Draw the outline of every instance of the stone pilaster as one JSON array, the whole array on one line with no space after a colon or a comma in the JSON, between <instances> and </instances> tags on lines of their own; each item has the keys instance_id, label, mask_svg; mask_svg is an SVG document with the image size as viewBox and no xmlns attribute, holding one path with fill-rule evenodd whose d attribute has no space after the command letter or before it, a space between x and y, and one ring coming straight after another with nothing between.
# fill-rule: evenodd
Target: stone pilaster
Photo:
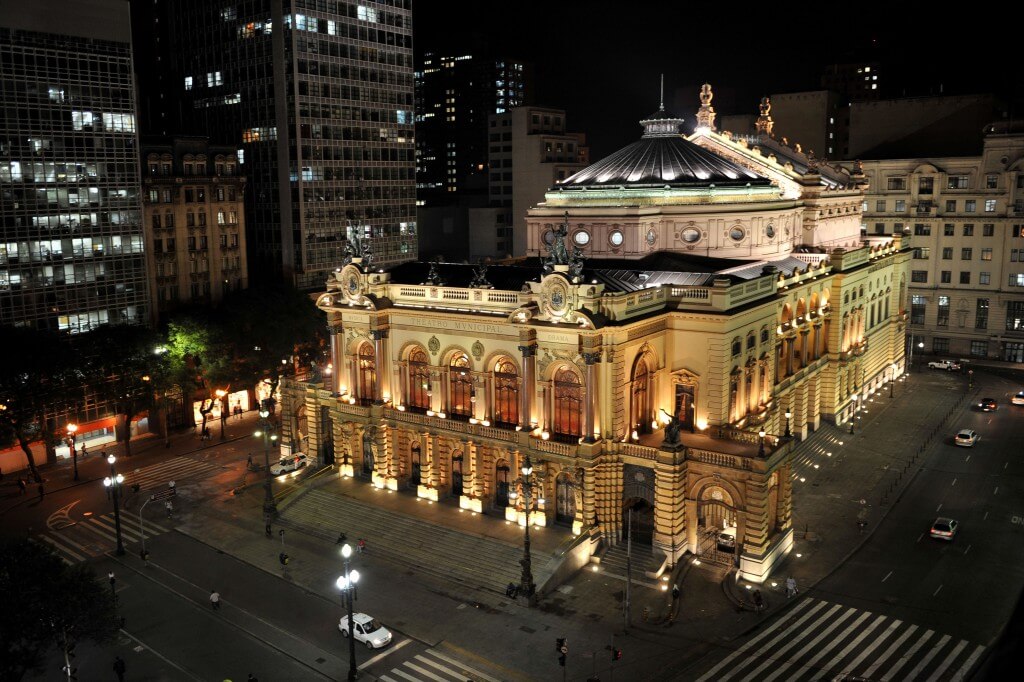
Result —
<instances>
[{"instance_id":1,"label":"stone pilaster","mask_svg":"<svg viewBox=\"0 0 1024 682\"><path fill-rule=\"evenodd\" d=\"M686 551L686 528L687 522L685 504L683 465L657 462L654 469L655 479L654 529L653 546L664 551L673 564Z\"/></svg>"},{"instance_id":2,"label":"stone pilaster","mask_svg":"<svg viewBox=\"0 0 1024 682\"><path fill-rule=\"evenodd\" d=\"M598 383L598 373L597 368L601 355L600 351L586 352L583 355L587 370L586 403L584 413L584 430L583 439L585 443L592 443L596 442L594 435L594 416L599 404L600 390Z\"/></svg>"}]
</instances>

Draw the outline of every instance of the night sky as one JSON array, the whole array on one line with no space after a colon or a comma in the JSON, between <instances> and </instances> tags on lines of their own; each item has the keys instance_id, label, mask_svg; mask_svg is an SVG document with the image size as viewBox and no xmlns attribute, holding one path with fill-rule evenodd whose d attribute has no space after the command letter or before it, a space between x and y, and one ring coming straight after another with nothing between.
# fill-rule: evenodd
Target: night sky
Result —
<instances>
[{"instance_id":1,"label":"night sky","mask_svg":"<svg viewBox=\"0 0 1024 682\"><path fill-rule=\"evenodd\" d=\"M893 3L762 3L744 12L734 3L519 1L509 3L414 0L414 38L416 52L479 53L485 45L506 56L536 63L536 104L566 108L568 130L587 133L594 161L639 138L638 120L658 109L659 73L665 73L666 108L692 125L700 83L711 82L717 95L713 103L719 114L756 113L758 100L765 94L819 89L822 66L868 48L879 54L891 96L938 94L940 86L945 94L990 92L1018 98L1024 90L1024 73L1012 51L1017 40L987 13L982 16L935 12L918 5L906 15L892 13Z\"/></svg>"}]
</instances>

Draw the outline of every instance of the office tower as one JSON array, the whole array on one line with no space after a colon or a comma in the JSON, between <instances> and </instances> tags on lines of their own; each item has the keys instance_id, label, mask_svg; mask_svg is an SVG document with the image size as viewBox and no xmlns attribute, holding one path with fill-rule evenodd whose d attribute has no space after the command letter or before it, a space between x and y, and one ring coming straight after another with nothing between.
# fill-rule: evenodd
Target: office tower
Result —
<instances>
[{"instance_id":1,"label":"office tower","mask_svg":"<svg viewBox=\"0 0 1024 682\"><path fill-rule=\"evenodd\" d=\"M128 1L95 0L73 3L42 0L28 4L4 0L0 4L0 227L0 323L80 333L106 323L143 323L149 317L143 234L140 218L138 157Z\"/></svg>"},{"instance_id":2,"label":"office tower","mask_svg":"<svg viewBox=\"0 0 1024 682\"><path fill-rule=\"evenodd\" d=\"M137 39L150 26L155 35L165 29L167 37L161 44L161 63L172 75L172 99L180 100L182 130L173 132L209 136L211 143L234 145L247 181L246 208L252 280L286 282L302 289L319 288L342 260L349 227L370 241L374 263L383 266L416 257L411 0L393 0L357 5L343 2L301 1L158 0L143 4L135 18ZM142 91L161 85L140 80Z\"/></svg>"}]
</instances>

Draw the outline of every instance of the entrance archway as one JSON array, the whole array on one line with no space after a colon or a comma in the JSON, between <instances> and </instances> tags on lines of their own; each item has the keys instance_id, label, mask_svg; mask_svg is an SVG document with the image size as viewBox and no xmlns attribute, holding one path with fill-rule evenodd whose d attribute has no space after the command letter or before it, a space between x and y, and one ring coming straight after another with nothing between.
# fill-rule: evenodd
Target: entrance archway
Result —
<instances>
[{"instance_id":1,"label":"entrance archway","mask_svg":"<svg viewBox=\"0 0 1024 682\"><path fill-rule=\"evenodd\" d=\"M732 565L736 563L742 542L742 538L738 536L735 503L728 491L719 486L711 485L702 491L698 500L697 511L698 516L697 523L698 541L697 556L703 560L724 565Z\"/></svg>"},{"instance_id":2,"label":"entrance archway","mask_svg":"<svg viewBox=\"0 0 1024 682\"><path fill-rule=\"evenodd\" d=\"M652 545L654 529L654 507L648 500L641 498L630 498L624 502L622 510L623 527L624 531L622 535L624 541L630 537L633 545Z\"/></svg>"},{"instance_id":3,"label":"entrance archway","mask_svg":"<svg viewBox=\"0 0 1024 682\"><path fill-rule=\"evenodd\" d=\"M362 442L362 452L363 450L361 473L364 477L372 477L375 465L373 442L373 433L368 429L363 435Z\"/></svg>"},{"instance_id":4,"label":"entrance archway","mask_svg":"<svg viewBox=\"0 0 1024 682\"><path fill-rule=\"evenodd\" d=\"M563 525L572 526L576 516L575 486L569 473L563 472L556 477L556 512L555 519L556 523Z\"/></svg>"},{"instance_id":5,"label":"entrance archway","mask_svg":"<svg viewBox=\"0 0 1024 682\"><path fill-rule=\"evenodd\" d=\"M452 495L455 497L461 497L463 494L463 473L462 469L463 461L463 454L461 450L457 450L452 453L451 468L451 473Z\"/></svg>"},{"instance_id":6,"label":"entrance archway","mask_svg":"<svg viewBox=\"0 0 1024 682\"><path fill-rule=\"evenodd\" d=\"M413 443L410 448L410 469L409 486L415 490L421 484L422 478L422 461L421 448L419 443Z\"/></svg>"},{"instance_id":7,"label":"entrance archway","mask_svg":"<svg viewBox=\"0 0 1024 682\"><path fill-rule=\"evenodd\" d=\"M499 509L504 509L508 507L509 503L509 476L510 468L505 460L501 460L496 464L495 475L495 506Z\"/></svg>"}]
</instances>

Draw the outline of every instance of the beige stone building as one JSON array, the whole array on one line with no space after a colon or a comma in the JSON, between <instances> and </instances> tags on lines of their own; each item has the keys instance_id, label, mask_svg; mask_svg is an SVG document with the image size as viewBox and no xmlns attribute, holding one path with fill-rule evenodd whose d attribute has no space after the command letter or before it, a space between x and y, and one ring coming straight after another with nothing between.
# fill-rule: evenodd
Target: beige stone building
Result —
<instances>
[{"instance_id":1,"label":"beige stone building","mask_svg":"<svg viewBox=\"0 0 1024 682\"><path fill-rule=\"evenodd\" d=\"M626 519L633 518L632 541L649 547L648 575L658 576L687 554L735 565L744 579L762 582L793 546L790 448L824 422L850 420L858 401L904 371L901 297L909 254L900 236L861 241L862 178L814 162L781 144L770 150L715 132L708 87L697 133L688 139L679 133L682 122L660 111L646 120L641 140L569 177L526 215L531 248L544 248L548 258L487 268L454 264L408 263L385 272L367 268L356 258L339 270L318 301L330 320L333 374L325 383L288 385L284 395L283 439L371 485L479 513L483 525L497 518L545 526L565 536L564 562L571 570L626 536ZM532 467L530 507L525 509L520 469L528 460Z\"/></svg>"},{"instance_id":2,"label":"beige stone building","mask_svg":"<svg viewBox=\"0 0 1024 682\"><path fill-rule=\"evenodd\" d=\"M909 281L910 331L914 340L914 350L956 358L977 357L1024 363L1024 129L990 125L980 155L936 158L905 158L863 161L863 171L871 185L864 198L864 231L871 236L903 234L913 247Z\"/></svg>"},{"instance_id":3,"label":"beige stone building","mask_svg":"<svg viewBox=\"0 0 1024 682\"><path fill-rule=\"evenodd\" d=\"M248 280L243 192L246 178L239 175L239 167L234 148L209 145L205 138L179 138L168 144L146 144L143 148L143 213L153 318L187 303L216 303L226 292L247 288Z\"/></svg>"}]
</instances>

